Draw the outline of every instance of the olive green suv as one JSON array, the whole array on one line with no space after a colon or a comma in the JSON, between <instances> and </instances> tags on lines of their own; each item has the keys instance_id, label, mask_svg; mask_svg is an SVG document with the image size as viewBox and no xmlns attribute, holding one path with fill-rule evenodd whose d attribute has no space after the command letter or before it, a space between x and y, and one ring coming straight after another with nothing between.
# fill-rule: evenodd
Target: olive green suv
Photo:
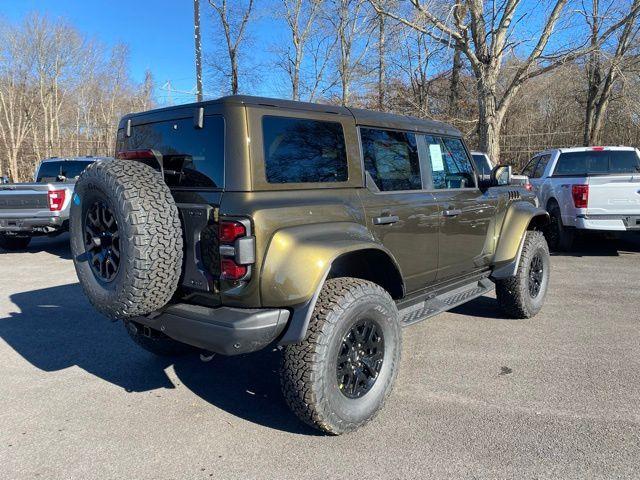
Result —
<instances>
[{"instance_id":1,"label":"olive green suv","mask_svg":"<svg viewBox=\"0 0 640 480\"><path fill-rule=\"evenodd\" d=\"M480 175L458 130L438 122L349 108L233 95L217 100L124 116L117 135L117 160L92 164L77 181L70 219L73 257L80 283L94 306L109 318L122 319L131 337L142 347L162 356L194 351L236 356L274 345L282 349L281 381L286 402L303 421L328 433L339 434L356 429L377 414L390 392L400 364L402 328L478 297L496 287L497 303L510 318L530 318L541 309L549 282L550 260L542 230L549 217L526 188L510 185L510 167L497 166L489 177Z\"/></svg>"}]
</instances>

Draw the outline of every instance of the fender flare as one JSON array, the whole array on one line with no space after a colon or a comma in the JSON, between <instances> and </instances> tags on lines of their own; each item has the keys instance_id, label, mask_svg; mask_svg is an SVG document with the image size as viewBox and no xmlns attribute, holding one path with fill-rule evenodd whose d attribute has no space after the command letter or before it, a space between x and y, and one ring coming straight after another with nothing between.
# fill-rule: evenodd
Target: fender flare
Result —
<instances>
[{"instance_id":1,"label":"fender flare","mask_svg":"<svg viewBox=\"0 0 640 480\"><path fill-rule=\"evenodd\" d=\"M265 255L261 271L260 288L263 306L267 307L290 308L293 312L287 328L279 344L299 343L305 336L309 322L319 295L335 260L346 254L362 250L376 250L381 252L391 261L399 273L400 268L390 252L376 240L365 226L350 222L333 222L285 228L276 232L271 239Z\"/></svg>"},{"instance_id":2,"label":"fender flare","mask_svg":"<svg viewBox=\"0 0 640 480\"><path fill-rule=\"evenodd\" d=\"M549 223L549 215L547 211L532 204L525 202L518 202L511 205L507 211L503 222L498 243L494 257L494 269L492 274L492 278L497 279L507 278L513 276L517 271L526 233L534 222L539 225L545 225Z\"/></svg>"}]
</instances>

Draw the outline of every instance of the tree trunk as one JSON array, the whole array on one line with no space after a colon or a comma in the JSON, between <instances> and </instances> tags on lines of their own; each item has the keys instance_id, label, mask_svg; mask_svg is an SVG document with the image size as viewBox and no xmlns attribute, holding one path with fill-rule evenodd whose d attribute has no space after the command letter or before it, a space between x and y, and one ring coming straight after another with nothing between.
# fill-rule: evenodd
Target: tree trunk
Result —
<instances>
[{"instance_id":1,"label":"tree trunk","mask_svg":"<svg viewBox=\"0 0 640 480\"><path fill-rule=\"evenodd\" d=\"M462 61L460 48L456 45L454 53L451 77L448 107L450 117L454 117L456 115L460 94L459 90L460 78L460 74L462 67Z\"/></svg>"},{"instance_id":2,"label":"tree trunk","mask_svg":"<svg viewBox=\"0 0 640 480\"><path fill-rule=\"evenodd\" d=\"M386 72L385 51L385 42L386 38L385 25L385 15L378 15L379 29L378 61L378 108L380 111L384 111L385 91L385 76Z\"/></svg>"},{"instance_id":3,"label":"tree trunk","mask_svg":"<svg viewBox=\"0 0 640 480\"><path fill-rule=\"evenodd\" d=\"M500 137L504 108L502 112L497 111L496 98L496 89L497 81L494 80L494 76L483 71L483 78L478 81L478 97L479 117L477 130L479 138L479 148L489 155L490 159L496 164L500 164Z\"/></svg>"}]
</instances>

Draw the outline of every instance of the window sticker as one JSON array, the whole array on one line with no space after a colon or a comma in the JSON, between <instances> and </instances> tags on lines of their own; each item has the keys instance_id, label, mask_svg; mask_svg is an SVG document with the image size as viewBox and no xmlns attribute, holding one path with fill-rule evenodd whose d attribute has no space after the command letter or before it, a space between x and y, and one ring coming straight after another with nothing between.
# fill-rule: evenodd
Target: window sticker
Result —
<instances>
[{"instance_id":1,"label":"window sticker","mask_svg":"<svg viewBox=\"0 0 640 480\"><path fill-rule=\"evenodd\" d=\"M439 172L444 171L444 165L443 161L442 150L440 144L429 144L429 151L432 168L433 172Z\"/></svg>"}]
</instances>

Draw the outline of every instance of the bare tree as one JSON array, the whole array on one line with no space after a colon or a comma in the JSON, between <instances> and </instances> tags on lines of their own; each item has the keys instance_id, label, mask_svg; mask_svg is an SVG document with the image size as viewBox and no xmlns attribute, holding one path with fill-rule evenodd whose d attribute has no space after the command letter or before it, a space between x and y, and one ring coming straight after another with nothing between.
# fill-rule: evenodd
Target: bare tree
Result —
<instances>
[{"instance_id":1,"label":"bare tree","mask_svg":"<svg viewBox=\"0 0 640 480\"><path fill-rule=\"evenodd\" d=\"M324 0L283 0L283 15L291 38L292 46L285 51L284 67L288 76L291 87L291 96L293 100L300 100L301 72L308 42L313 32L312 31Z\"/></svg>"},{"instance_id":2,"label":"bare tree","mask_svg":"<svg viewBox=\"0 0 640 480\"><path fill-rule=\"evenodd\" d=\"M640 0L634 0L629 6L628 12L624 15L625 21L621 33L617 36L612 55L604 62L606 54L603 48L601 34L603 19L610 15L610 8L605 12L601 12L601 0L593 0L591 16L584 12L590 28L590 41L592 49L589 56L586 68L587 84L587 93L585 113L584 138L584 146L600 143L604 122L615 84L622 74L625 58L638 34L640 28L637 22L640 8Z\"/></svg>"},{"instance_id":3,"label":"bare tree","mask_svg":"<svg viewBox=\"0 0 640 480\"><path fill-rule=\"evenodd\" d=\"M239 49L245 36L247 24L251 16L254 4L254 0L248 0L246 7L236 0L233 1L234 5L229 7L227 0L223 0L219 1L209 0L209 3L216 13L223 29L227 47L227 51L229 60L231 93L235 95L239 92L239 63L238 59Z\"/></svg>"},{"instance_id":4,"label":"bare tree","mask_svg":"<svg viewBox=\"0 0 640 480\"><path fill-rule=\"evenodd\" d=\"M499 82L504 74L505 54L519 46L522 50L524 42L522 38L514 38L515 25L532 17L532 10L516 19L516 13L523 0L506 0L498 4L489 2L489 10L485 12L485 2L478 0L467 0L454 4L452 8L442 8L416 0L410 0L415 16L408 16L396 11L385 10L378 0L368 0L376 10L392 17L410 27L430 35L434 39L446 45L455 44L466 57L475 75L477 89L479 146L497 161L500 157L500 135L505 114L524 83L557 67L582 56L589 52L590 46L546 53L547 47L568 0L554 0L541 28L533 40L532 47L522 60L514 63L505 86L501 86ZM604 41L625 22L619 21L600 34L600 41Z\"/></svg>"},{"instance_id":5,"label":"bare tree","mask_svg":"<svg viewBox=\"0 0 640 480\"><path fill-rule=\"evenodd\" d=\"M332 6L329 10L328 19L332 25L334 34L337 38L337 43L339 47L339 54L337 68L341 86L340 101L342 105L347 105L350 100L355 73L363 67L363 61L368 50L371 37L370 23L364 8L366 0L331 0Z\"/></svg>"}]
</instances>

